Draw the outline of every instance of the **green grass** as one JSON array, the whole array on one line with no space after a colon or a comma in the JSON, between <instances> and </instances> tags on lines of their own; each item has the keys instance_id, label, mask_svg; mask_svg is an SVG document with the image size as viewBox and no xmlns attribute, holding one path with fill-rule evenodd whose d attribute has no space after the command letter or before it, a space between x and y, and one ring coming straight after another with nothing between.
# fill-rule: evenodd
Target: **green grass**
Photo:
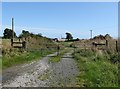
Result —
<instances>
[{"instance_id":1,"label":"green grass","mask_svg":"<svg viewBox=\"0 0 120 89\"><path fill-rule=\"evenodd\" d=\"M59 55L52 57L49 59L49 62L59 62L60 61L62 56L66 53L69 52L70 49L63 49L65 50L61 50L59 53Z\"/></svg>"},{"instance_id":2,"label":"green grass","mask_svg":"<svg viewBox=\"0 0 120 89\"><path fill-rule=\"evenodd\" d=\"M73 42L58 42L58 44L63 46L69 48L70 46Z\"/></svg>"},{"instance_id":3,"label":"green grass","mask_svg":"<svg viewBox=\"0 0 120 89\"><path fill-rule=\"evenodd\" d=\"M51 58L50 57L49 62L59 62L61 60L61 56L56 56Z\"/></svg>"},{"instance_id":4,"label":"green grass","mask_svg":"<svg viewBox=\"0 0 120 89\"><path fill-rule=\"evenodd\" d=\"M111 59L111 60L113 59L114 61L113 56L112 59L111 58L111 57L109 54L102 53L104 54L101 55L96 53L90 50L79 50L79 52L78 50L74 56L78 64L78 68L80 69L80 73L78 77L77 75L78 82L79 80L78 85L81 87L117 87L118 85L118 64L116 63L111 62L110 59ZM106 56L107 54L107 58Z\"/></svg>"},{"instance_id":5,"label":"green grass","mask_svg":"<svg viewBox=\"0 0 120 89\"><path fill-rule=\"evenodd\" d=\"M40 51L33 51L25 52L27 51L20 53L22 52L15 51L17 52L12 52L6 55L3 55L2 60L2 65L3 63L2 67L3 69L13 66L20 64L21 64L33 61L41 59L42 57L55 51L47 50L42 50L42 52Z\"/></svg>"},{"instance_id":6,"label":"green grass","mask_svg":"<svg viewBox=\"0 0 120 89\"><path fill-rule=\"evenodd\" d=\"M0 75L2 72L2 57L0 57Z\"/></svg>"}]
</instances>

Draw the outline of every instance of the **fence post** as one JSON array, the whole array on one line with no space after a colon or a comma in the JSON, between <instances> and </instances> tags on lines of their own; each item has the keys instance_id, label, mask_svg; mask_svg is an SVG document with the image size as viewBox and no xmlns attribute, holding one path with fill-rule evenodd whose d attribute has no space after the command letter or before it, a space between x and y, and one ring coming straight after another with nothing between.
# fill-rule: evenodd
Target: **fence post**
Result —
<instances>
[{"instance_id":1,"label":"fence post","mask_svg":"<svg viewBox=\"0 0 120 89\"><path fill-rule=\"evenodd\" d=\"M97 44L96 46L95 42L92 43L93 48L94 52L97 48Z\"/></svg>"},{"instance_id":2,"label":"fence post","mask_svg":"<svg viewBox=\"0 0 120 89\"><path fill-rule=\"evenodd\" d=\"M75 54L75 43L74 45L74 56Z\"/></svg>"},{"instance_id":3,"label":"fence post","mask_svg":"<svg viewBox=\"0 0 120 89\"><path fill-rule=\"evenodd\" d=\"M108 50L108 40L106 40L106 47Z\"/></svg>"},{"instance_id":4,"label":"fence post","mask_svg":"<svg viewBox=\"0 0 120 89\"><path fill-rule=\"evenodd\" d=\"M26 41L23 41L22 44L22 46L25 50L26 46Z\"/></svg>"},{"instance_id":5,"label":"fence post","mask_svg":"<svg viewBox=\"0 0 120 89\"><path fill-rule=\"evenodd\" d=\"M60 48L58 44L57 49L57 55L58 57L59 53Z\"/></svg>"},{"instance_id":6,"label":"fence post","mask_svg":"<svg viewBox=\"0 0 120 89\"><path fill-rule=\"evenodd\" d=\"M108 47L108 40L106 40L106 47Z\"/></svg>"},{"instance_id":7,"label":"fence post","mask_svg":"<svg viewBox=\"0 0 120 89\"><path fill-rule=\"evenodd\" d=\"M19 37L19 41L20 43L20 39Z\"/></svg>"},{"instance_id":8,"label":"fence post","mask_svg":"<svg viewBox=\"0 0 120 89\"><path fill-rule=\"evenodd\" d=\"M13 39L11 39L11 45L13 48Z\"/></svg>"},{"instance_id":9,"label":"fence post","mask_svg":"<svg viewBox=\"0 0 120 89\"><path fill-rule=\"evenodd\" d=\"M118 46L117 44L118 48L118 52L120 52L120 38L118 38Z\"/></svg>"},{"instance_id":10,"label":"fence post","mask_svg":"<svg viewBox=\"0 0 120 89\"><path fill-rule=\"evenodd\" d=\"M116 50L118 53L118 42L116 40Z\"/></svg>"}]
</instances>

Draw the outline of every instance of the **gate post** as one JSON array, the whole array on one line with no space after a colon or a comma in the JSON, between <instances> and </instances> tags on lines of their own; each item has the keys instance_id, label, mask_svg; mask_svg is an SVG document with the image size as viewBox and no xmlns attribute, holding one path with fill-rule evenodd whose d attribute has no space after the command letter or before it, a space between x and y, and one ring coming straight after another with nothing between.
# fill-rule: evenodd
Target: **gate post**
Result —
<instances>
[{"instance_id":1,"label":"gate post","mask_svg":"<svg viewBox=\"0 0 120 89\"><path fill-rule=\"evenodd\" d=\"M74 56L75 54L75 48L76 48L74 44Z\"/></svg>"},{"instance_id":2,"label":"gate post","mask_svg":"<svg viewBox=\"0 0 120 89\"><path fill-rule=\"evenodd\" d=\"M13 48L13 39L11 39L11 45Z\"/></svg>"},{"instance_id":3,"label":"gate post","mask_svg":"<svg viewBox=\"0 0 120 89\"><path fill-rule=\"evenodd\" d=\"M108 40L106 40L106 48L108 51Z\"/></svg>"},{"instance_id":4,"label":"gate post","mask_svg":"<svg viewBox=\"0 0 120 89\"><path fill-rule=\"evenodd\" d=\"M57 55L58 57L59 53L60 48L58 44L57 49Z\"/></svg>"},{"instance_id":5,"label":"gate post","mask_svg":"<svg viewBox=\"0 0 120 89\"><path fill-rule=\"evenodd\" d=\"M116 50L118 53L118 42L116 40Z\"/></svg>"},{"instance_id":6,"label":"gate post","mask_svg":"<svg viewBox=\"0 0 120 89\"><path fill-rule=\"evenodd\" d=\"M22 44L22 48L24 48L25 50L26 46L26 41L23 41Z\"/></svg>"}]
</instances>

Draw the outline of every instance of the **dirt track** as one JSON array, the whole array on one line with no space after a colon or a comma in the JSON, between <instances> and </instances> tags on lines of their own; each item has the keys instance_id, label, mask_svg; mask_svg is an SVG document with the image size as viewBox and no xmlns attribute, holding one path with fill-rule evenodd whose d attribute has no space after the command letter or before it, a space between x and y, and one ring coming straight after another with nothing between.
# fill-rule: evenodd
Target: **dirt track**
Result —
<instances>
[{"instance_id":1,"label":"dirt track","mask_svg":"<svg viewBox=\"0 0 120 89\"><path fill-rule=\"evenodd\" d=\"M57 63L52 63L47 60L52 56L54 56L58 53L51 54L45 57L41 60L33 62L29 64L19 65L21 66L12 67L4 71L3 72L3 86L6 87L58 87L65 86L63 87L75 86L76 84L76 80L75 78L79 72L77 68L76 63L72 57L71 54L73 52L68 52L70 53L67 53L63 56L61 61Z\"/></svg>"}]
</instances>

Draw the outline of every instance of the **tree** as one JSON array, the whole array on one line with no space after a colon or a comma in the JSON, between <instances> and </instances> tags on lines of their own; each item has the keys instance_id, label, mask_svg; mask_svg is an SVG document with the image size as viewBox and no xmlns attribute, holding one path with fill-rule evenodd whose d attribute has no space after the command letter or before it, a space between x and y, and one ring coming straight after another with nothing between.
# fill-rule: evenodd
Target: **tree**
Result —
<instances>
[{"instance_id":1,"label":"tree","mask_svg":"<svg viewBox=\"0 0 120 89\"><path fill-rule=\"evenodd\" d=\"M42 37L42 33L38 33L37 35L38 37Z\"/></svg>"},{"instance_id":2,"label":"tree","mask_svg":"<svg viewBox=\"0 0 120 89\"><path fill-rule=\"evenodd\" d=\"M12 30L8 28L7 27L4 31L3 35L3 39L4 38L10 39L13 38L13 30ZM14 33L14 37L17 37L15 31Z\"/></svg>"},{"instance_id":3,"label":"tree","mask_svg":"<svg viewBox=\"0 0 120 89\"><path fill-rule=\"evenodd\" d=\"M22 30L22 34L19 35L20 38L25 37L26 39L29 35L30 37L30 35L29 31Z\"/></svg>"},{"instance_id":4,"label":"tree","mask_svg":"<svg viewBox=\"0 0 120 89\"><path fill-rule=\"evenodd\" d=\"M66 39L70 40L74 39L73 38L71 33L66 33Z\"/></svg>"},{"instance_id":5,"label":"tree","mask_svg":"<svg viewBox=\"0 0 120 89\"><path fill-rule=\"evenodd\" d=\"M24 37L26 37L30 35L29 31L22 30L22 33Z\"/></svg>"}]
</instances>

